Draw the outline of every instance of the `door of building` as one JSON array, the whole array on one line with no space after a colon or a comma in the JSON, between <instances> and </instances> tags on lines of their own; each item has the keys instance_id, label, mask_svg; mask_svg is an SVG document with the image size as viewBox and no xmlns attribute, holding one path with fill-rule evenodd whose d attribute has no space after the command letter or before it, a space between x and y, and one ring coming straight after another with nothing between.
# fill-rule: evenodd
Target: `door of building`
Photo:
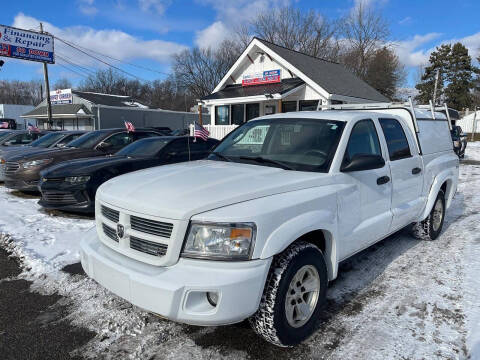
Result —
<instances>
[{"instance_id":1,"label":"door of building","mask_svg":"<svg viewBox=\"0 0 480 360\"><path fill-rule=\"evenodd\" d=\"M260 104L258 103L248 103L250 104L246 104L246 121L248 121L259 116L260 114Z\"/></svg>"}]
</instances>

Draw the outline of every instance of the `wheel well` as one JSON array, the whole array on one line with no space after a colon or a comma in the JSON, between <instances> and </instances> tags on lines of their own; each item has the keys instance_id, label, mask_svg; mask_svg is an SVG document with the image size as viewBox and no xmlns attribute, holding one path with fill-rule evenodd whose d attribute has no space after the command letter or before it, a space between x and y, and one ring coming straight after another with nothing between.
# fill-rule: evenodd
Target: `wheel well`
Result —
<instances>
[{"instance_id":1,"label":"wheel well","mask_svg":"<svg viewBox=\"0 0 480 360\"><path fill-rule=\"evenodd\" d=\"M326 248L326 244L325 235L323 231L321 230L315 230L310 232L303 235L294 242L300 241L304 241L312 244L316 246L325 254Z\"/></svg>"}]
</instances>

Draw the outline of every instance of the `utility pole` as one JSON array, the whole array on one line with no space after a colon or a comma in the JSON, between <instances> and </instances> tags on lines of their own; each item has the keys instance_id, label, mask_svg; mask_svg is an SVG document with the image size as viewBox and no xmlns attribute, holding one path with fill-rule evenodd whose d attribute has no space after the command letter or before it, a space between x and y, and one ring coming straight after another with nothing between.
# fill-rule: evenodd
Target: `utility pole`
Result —
<instances>
[{"instance_id":1,"label":"utility pole","mask_svg":"<svg viewBox=\"0 0 480 360\"><path fill-rule=\"evenodd\" d=\"M44 79L45 83L46 99L47 103L48 129L51 129L52 125L52 113L50 97L50 91L48 73L47 63L43 62ZM40 23L40 33L43 33L43 25L44 24Z\"/></svg>"},{"instance_id":2,"label":"utility pole","mask_svg":"<svg viewBox=\"0 0 480 360\"><path fill-rule=\"evenodd\" d=\"M436 72L434 88L433 99L433 105L436 106L436 100L437 90L439 78L440 73L440 69L437 69Z\"/></svg>"}]
</instances>

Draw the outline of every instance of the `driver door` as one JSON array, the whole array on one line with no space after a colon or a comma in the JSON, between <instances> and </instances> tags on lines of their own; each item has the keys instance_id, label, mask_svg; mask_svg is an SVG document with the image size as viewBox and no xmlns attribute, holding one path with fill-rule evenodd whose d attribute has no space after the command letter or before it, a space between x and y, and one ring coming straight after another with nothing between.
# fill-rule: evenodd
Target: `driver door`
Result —
<instances>
[{"instance_id":1,"label":"driver door","mask_svg":"<svg viewBox=\"0 0 480 360\"><path fill-rule=\"evenodd\" d=\"M342 241L338 252L341 260L363 249L388 234L392 219L391 205L392 185L389 165L385 164L382 168L341 173L342 184L346 184L338 194L339 209L338 213L339 237ZM344 156L344 163L358 155L381 155L385 160L386 156L385 150L381 147L375 123L370 118L356 122L352 129Z\"/></svg>"}]
</instances>

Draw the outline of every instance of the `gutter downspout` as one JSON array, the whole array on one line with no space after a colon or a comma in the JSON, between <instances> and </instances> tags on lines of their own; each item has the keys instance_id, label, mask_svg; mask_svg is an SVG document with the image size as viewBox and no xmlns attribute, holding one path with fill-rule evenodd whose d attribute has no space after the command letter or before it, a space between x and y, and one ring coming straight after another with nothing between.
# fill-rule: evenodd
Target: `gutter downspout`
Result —
<instances>
[{"instance_id":1,"label":"gutter downspout","mask_svg":"<svg viewBox=\"0 0 480 360\"><path fill-rule=\"evenodd\" d=\"M95 125L94 124L94 129L92 130L100 130L101 128L100 113L100 106L101 105L97 104L97 117L98 125L98 129L95 129Z\"/></svg>"}]
</instances>

